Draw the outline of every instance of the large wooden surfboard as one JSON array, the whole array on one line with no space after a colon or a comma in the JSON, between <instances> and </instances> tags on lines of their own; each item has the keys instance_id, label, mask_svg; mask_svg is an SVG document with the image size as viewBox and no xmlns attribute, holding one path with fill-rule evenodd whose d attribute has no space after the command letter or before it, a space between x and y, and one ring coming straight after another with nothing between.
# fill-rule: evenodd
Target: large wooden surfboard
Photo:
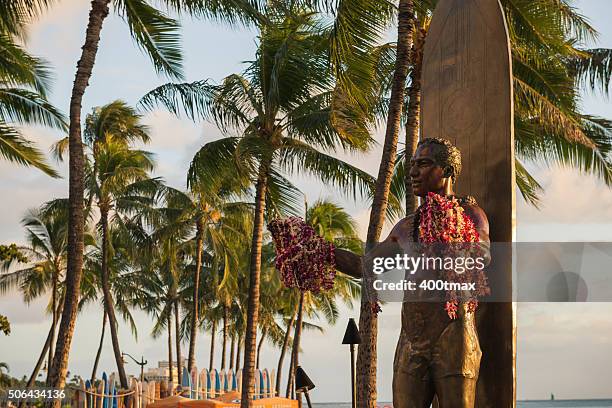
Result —
<instances>
[{"instance_id":1,"label":"large wooden surfboard","mask_svg":"<svg viewBox=\"0 0 612 408\"><path fill-rule=\"evenodd\" d=\"M498 0L439 0L425 43L422 80L421 137L443 137L456 144L461 151L463 159L463 168L455 189L458 195L473 195L487 214L490 224L490 237L492 242L511 242L514 235L515 195L512 74L510 47L504 14ZM509 408L515 406L516 379L515 374L516 343L515 338L515 316L512 303L483 303L478 312L478 333L483 354L477 392L477 407ZM512 291L512 273L511 256L507 253L495 257L487 270L488 275L495 274L505 291Z\"/></svg>"}]
</instances>

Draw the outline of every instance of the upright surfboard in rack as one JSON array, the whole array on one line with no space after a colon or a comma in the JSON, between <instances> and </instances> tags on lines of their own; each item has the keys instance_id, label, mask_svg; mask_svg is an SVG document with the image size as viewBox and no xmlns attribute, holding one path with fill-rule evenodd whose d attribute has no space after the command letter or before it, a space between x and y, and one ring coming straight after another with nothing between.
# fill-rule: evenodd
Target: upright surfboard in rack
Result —
<instances>
[{"instance_id":1,"label":"upright surfboard in rack","mask_svg":"<svg viewBox=\"0 0 612 408\"><path fill-rule=\"evenodd\" d=\"M199 379L201 395L201 399L207 399L208 397L208 372L206 368L202 369L199 375Z\"/></svg>"},{"instance_id":2,"label":"upright surfboard in rack","mask_svg":"<svg viewBox=\"0 0 612 408\"><path fill-rule=\"evenodd\" d=\"M277 396L276 393L276 369L273 368L270 372L269 379L270 379L270 383L271 397L275 397Z\"/></svg>"},{"instance_id":3,"label":"upright surfboard in rack","mask_svg":"<svg viewBox=\"0 0 612 408\"><path fill-rule=\"evenodd\" d=\"M106 382L107 381L103 380L98 384L98 393L97 391L98 396L96 398L96 407L99 408L103 408L103 406L105 399L104 395L106 394Z\"/></svg>"},{"instance_id":4,"label":"upright surfboard in rack","mask_svg":"<svg viewBox=\"0 0 612 408\"><path fill-rule=\"evenodd\" d=\"M137 385L138 381L136 378L132 377L130 380L130 384L129 389L132 394L130 397L132 401L132 407L135 408L141 408L140 405L140 399L138 393Z\"/></svg>"},{"instance_id":5,"label":"upright surfboard in rack","mask_svg":"<svg viewBox=\"0 0 612 408\"><path fill-rule=\"evenodd\" d=\"M152 403L155 401L155 382L153 381L144 383L147 384L149 400L151 404Z\"/></svg>"},{"instance_id":6,"label":"upright surfboard in rack","mask_svg":"<svg viewBox=\"0 0 612 408\"><path fill-rule=\"evenodd\" d=\"M221 380L219 372L216 370L214 370L215 378L214 377L215 385L215 391L217 396L222 394L223 390L222 392Z\"/></svg>"},{"instance_id":7,"label":"upright surfboard in rack","mask_svg":"<svg viewBox=\"0 0 612 408\"><path fill-rule=\"evenodd\" d=\"M221 369L219 373L219 391L221 394L225 392L226 392L226 373L224 369Z\"/></svg>"},{"instance_id":8,"label":"upright surfboard in rack","mask_svg":"<svg viewBox=\"0 0 612 408\"><path fill-rule=\"evenodd\" d=\"M196 366L194 366L191 371L190 376L191 374L191 384L192 386L190 394L192 399L200 399L199 396L199 378L198 371Z\"/></svg>"},{"instance_id":9,"label":"upright surfboard in rack","mask_svg":"<svg viewBox=\"0 0 612 408\"><path fill-rule=\"evenodd\" d=\"M116 398L114 398L115 384L115 375L113 372L109 377L107 386L109 398L108 396L107 400L107 404L108 408L116 408Z\"/></svg>"},{"instance_id":10,"label":"upright surfboard in rack","mask_svg":"<svg viewBox=\"0 0 612 408\"><path fill-rule=\"evenodd\" d=\"M104 395L102 398L102 408L110 408L109 406L110 398L106 397L107 394L108 396L109 390L108 377L105 371L102 375L102 380L101 380L103 385L102 389L102 393L100 393Z\"/></svg>"},{"instance_id":11,"label":"upright surfboard in rack","mask_svg":"<svg viewBox=\"0 0 612 408\"><path fill-rule=\"evenodd\" d=\"M515 186L512 69L509 39L503 10L498 0L439 0L433 16L425 44L423 60L421 120L421 137L441 137L450 140L462 151L463 169L458 179L455 191L459 195L472 195L489 218L491 242L512 242L514 234L515 210ZM481 303L477 315L478 333L483 354L477 390L477 407L507 408L515 406L515 363L516 353L514 308L511 302L485 304ZM511 252L503 251L492 255L492 261L487 270L489 277L496 277L493 296L510 299L512 288L512 263Z\"/></svg>"},{"instance_id":12,"label":"upright surfboard in rack","mask_svg":"<svg viewBox=\"0 0 612 408\"><path fill-rule=\"evenodd\" d=\"M86 387L85 383L82 378L79 381L79 389L77 393L78 395L78 408L88 408L87 405L87 400Z\"/></svg>"},{"instance_id":13,"label":"upright surfboard in rack","mask_svg":"<svg viewBox=\"0 0 612 408\"><path fill-rule=\"evenodd\" d=\"M209 389L212 396L213 399L217 396L216 391L217 393L216 384L216 369L214 369L209 372Z\"/></svg>"},{"instance_id":14,"label":"upright surfboard in rack","mask_svg":"<svg viewBox=\"0 0 612 408\"><path fill-rule=\"evenodd\" d=\"M254 399L258 399L261 398L261 373L259 369L256 369L253 381L254 383Z\"/></svg>"},{"instance_id":15,"label":"upright surfboard in rack","mask_svg":"<svg viewBox=\"0 0 612 408\"><path fill-rule=\"evenodd\" d=\"M228 369L225 376L226 377L225 384L225 391L227 392L232 391L232 383L233 371L232 369Z\"/></svg>"}]
</instances>

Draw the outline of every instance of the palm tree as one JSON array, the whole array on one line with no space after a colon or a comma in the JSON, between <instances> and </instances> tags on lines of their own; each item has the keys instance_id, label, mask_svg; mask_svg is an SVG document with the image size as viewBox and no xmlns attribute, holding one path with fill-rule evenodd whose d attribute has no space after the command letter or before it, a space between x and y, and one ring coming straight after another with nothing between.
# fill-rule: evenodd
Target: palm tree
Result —
<instances>
[{"instance_id":1,"label":"palm tree","mask_svg":"<svg viewBox=\"0 0 612 408\"><path fill-rule=\"evenodd\" d=\"M111 226L108 235L109 246L112 250L112 256L107 258L107 269L113 278L110 282L110 288L114 301L114 307L131 328L133 335L137 338L137 328L129 308L134 303L131 299L136 293L132 277L132 265L137 251L131 238L121 227ZM84 268L86 278L82 281L80 309L89 303L101 301L103 312L101 335L92 371L91 381L95 380L98 365L104 340L108 315L105 307L102 262L102 245L103 241L99 236L96 245L88 254Z\"/></svg>"},{"instance_id":2,"label":"palm tree","mask_svg":"<svg viewBox=\"0 0 612 408\"><path fill-rule=\"evenodd\" d=\"M119 215L132 213L139 211L146 213L148 207L152 205L161 187L159 180L149 178L149 173L153 168L154 164L150 154L144 151L132 149L130 145L134 141L149 142L148 128L140 123L142 118L135 110L121 101L115 101L102 107L94 108L93 113L87 116L84 134L84 141L89 153L87 160L87 202L95 204L100 212L99 228L101 235L101 280L105 311L109 321L112 342L121 385L126 389L128 385L118 339L114 302L111 291L109 263L113 256L114 250L109 240L110 222L120 220ZM55 147L56 155L61 159L70 141L69 137L57 143Z\"/></svg>"},{"instance_id":3,"label":"palm tree","mask_svg":"<svg viewBox=\"0 0 612 408\"><path fill-rule=\"evenodd\" d=\"M11 380L10 376L7 375L10 370L8 364L4 362L0 362L0 389L3 389L11 384ZM6 370L6 373L2 372Z\"/></svg>"},{"instance_id":4,"label":"palm tree","mask_svg":"<svg viewBox=\"0 0 612 408\"><path fill-rule=\"evenodd\" d=\"M14 4L3 4L0 9L3 14L0 18L0 72L0 154L4 159L24 165L36 167L52 177L59 177L58 173L47 163L43 153L24 137L15 125L43 125L62 130L66 130L66 118L46 100L46 96L50 83L50 75L48 67L44 61L27 53L15 39L22 41L29 11L24 5L22 1L15 1Z\"/></svg>"},{"instance_id":5,"label":"palm tree","mask_svg":"<svg viewBox=\"0 0 612 408\"><path fill-rule=\"evenodd\" d=\"M182 334L180 328L180 315L179 304L194 291L187 283L193 278L193 273L187 273L186 263L187 255L190 251L189 230L185 225L175 220L176 212L170 211L166 212L162 210L162 216L155 220L151 234L141 241L141 252L140 259L133 274L133 280L136 292L132 298L135 305L154 315L156 319L151 333L154 338L162 335L165 329L168 336L168 347L170 370L170 379L173 380L172 331L172 323L174 318L175 341L178 375L179 382L182 371L180 345ZM143 229L142 236L146 234Z\"/></svg>"},{"instance_id":6,"label":"palm tree","mask_svg":"<svg viewBox=\"0 0 612 408\"><path fill-rule=\"evenodd\" d=\"M84 218L82 205L84 194L85 170L86 166L81 136L81 119L82 99L91 76L97 53L103 23L109 12L110 0L92 0L82 52L78 63L71 95L69 114L69 198L70 202L68 256L65 303L60 326L62 334L58 339L54 361L49 370L47 385L62 388L65 382L67 363L77 315L80 284L83 264L83 224ZM177 40L178 24L143 0L122 0L115 3L115 9L126 21L133 37L142 48L149 54L156 69L176 78L181 77L181 56ZM120 375L122 385L127 387L127 380L121 368ZM45 5L46 0L40 0L34 3ZM59 408L59 400L50 404ZM120 354L116 359L121 367ZM111 322L111 331L115 330Z\"/></svg>"},{"instance_id":7,"label":"palm tree","mask_svg":"<svg viewBox=\"0 0 612 408\"><path fill-rule=\"evenodd\" d=\"M3 315L0 315L0 331L5 335L9 335L11 330L10 325L10 323L7 317Z\"/></svg>"},{"instance_id":8,"label":"palm tree","mask_svg":"<svg viewBox=\"0 0 612 408\"><path fill-rule=\"evenodd\" d=\"M197 186L192 184L192 193L188 194L172 189L167 189L166 197L168 206L174 208L181 213L179 221L190 227L195 227L195 270L193 282L193 299L199 300L192 302L189 315L190 324L188 370L191 371L195 364L195 348L197 332L199 325L199 306L202 301L200 294L200 280L201 276L204 248L213 256L211 276L218 277L217 272L221 263L229 269L228 261L233 258L228 255L229 241L238 241L242 240L241 231L245 227L239 224L245 222L244 213L250 210L249 205L241 202L230 201L232 197L237 198L240 189L229 185L223 186L220 192L217 188L212 190L203 185Z\"/></svg>"},{"instance_id":9,"label":"palm tree","mask_svg":"<svg viewBox=\"0 0 612 408\"><path fill-rule=\"evenodd\" d=\"M392 83L391 95L389 103L386 130L382 156L377 179L368 228L366 244L366 249L370 249L378 242L384 223L388 204L390 189L395 163L398 138L404 98L405 83L407 77L409 61L409 53L412 42L412 32L414 8L413 0L400 0L398 11L398 36L396 57ZM358 350L357 363L357 376L356 393L358 405L362 407L374 408L376 404L377 393L376 388L376 370L377 362L376 353L378 300L362 296L359 325L362 342ZM372 280L371 271L364 271L364 285Z\"/></svg>"},{"instance_id":10,"label":"palm tree","mask_svg":"<svg viewBox=\"0 0 612 408\"><path fill-rule=\"evenodd\" d=\"M282 207L290 207L297 202L295 189L280 172L284 170L291 174L300 169L333 183L350 193L358 184L364 193L373 182L370 175L316 149L322 148L333 152L339 146L345 149L367 149L371 140L366 130L348 135L337 131L333 124L333 117L343 109L336 100L332 105L334 84L328 63L327 45L329 36L320 31L313 13L301 12L292 15L270 12L268 16L270 23L261 29L257 58L251 62L243 75L234 74L226 77L221 85L213 85L205 80L189 84L166 84L152 91L142 99L141 104L149 109L159 103L178 114L181 106L189 117L212 119L225 133L233 129L243 133L237 137L228 137L206 144L195 156L189 171L190 184L213 182L229 174L247 177L255 186L255 204L251 249L245 351L242 404L245 408L252 396L251 383L254 375L261 264L261 252L265 212L278 209L266 207L266 197L277 197Z\"/></svg>"},{"instance_id":11,"label":"palm tree","mask_svg":"<svg viewBox=\"0 0 612 408\"><path fill-rule=\"evenodd\" d=\"M0 275L0 293L16 286L20 289L27 303L49 292L50 297L47 309L52 315L51 325L40 355L25 388L30 388L33 384L47 355L47 367L53 359L53 341L56 334L58 317L61 313L63 304L62 299L64 295L63 287L66 267L68 226L67 199L58 199L45 204L38 209L29 211L22 221L27 233L26 237L27 245L23 246L10 246L12 254L3 257L2 270L7 272ZM84 238L88 246L93 243L93 236L88 233ZM11 270L15 260L26 266Z\"/></svg>"},{"instance_id":12,"label":"palm tree","mask_svg":"<svg viewBox=\"0 0 612 408\"><path fill-rule=\"evenodd\" d=\"M292 387L295 377L295 371L298 365L304 311L309 316L318 316L321 310L329 324L334 324L338 316L336 304L336 297L342 298L346 304L352 307L352 302L358 294L357 283L349 277L339 274L334 283L334 289L316 294L299 291L297 310L297 318L294 331L290 373L288 383L287 391L291 390L292 397L294 391ZM337 205L331 201L318 200L311 206L307 206L305 222L312 226L318 235L333 243L335 247L352 250L358 253L362 252L362 244L357 235L357 225L350 215Z\"/></svg>"},{"instance_id":13,"label":"palm tree","mask_svg":"<svg viewBox=\"0 0 612 408\"><path fill-rule=\"evenodd\" d=\"M85 166L81 136L81 115L82 99L89 82L95 62L103 23L109 13L110 0L92 0L82 52L78 62L70 102L69 145L70 162L69 167L70 228L69 253L68 259L66 300L60 326L63 334L58 340L56 358L50 370L49 386L62 387L65 381L68 355L73 335L78 306L79 291L83 262L83 210L81 206L84 195ZM178 23L153 7L145 0L119 0L114 3L115 9L127 23L132 36L150 57L155 68L173 78L182 78L181 54L178 42ZM239 20L247 20L256 14L251 2L246 0L231 2L220 0L207 1L201 0L165 0L168 5L202 16L232 21ZM38 10L47 6L49 0L16 1L24 9ZM58 406L59 402L52 404Z\"/></svg>"}]
</instances>

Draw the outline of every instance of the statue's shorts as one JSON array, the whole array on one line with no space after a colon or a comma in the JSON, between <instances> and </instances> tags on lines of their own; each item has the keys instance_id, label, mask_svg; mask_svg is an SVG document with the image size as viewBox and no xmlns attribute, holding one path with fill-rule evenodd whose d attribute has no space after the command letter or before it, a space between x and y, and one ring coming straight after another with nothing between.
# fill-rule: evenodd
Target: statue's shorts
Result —
<instances>
[{"instance_id":1,"label":"statue's shorts","mask_svg":"<svg viewBox=\"0 0 612 408\"><path fill-rule=\"evenodd\" d=\"M393 386L394 408L414 408L429 407L434 394L438 394L438 399L441 407L462 408L471 408L474 404L475 387L480 367L481 351L476 330L474 314L461 310L457 319L453 320L449 319L442 303L405 303L402 312L402 329L395 353Z\"/></svg>"}]
</instances>

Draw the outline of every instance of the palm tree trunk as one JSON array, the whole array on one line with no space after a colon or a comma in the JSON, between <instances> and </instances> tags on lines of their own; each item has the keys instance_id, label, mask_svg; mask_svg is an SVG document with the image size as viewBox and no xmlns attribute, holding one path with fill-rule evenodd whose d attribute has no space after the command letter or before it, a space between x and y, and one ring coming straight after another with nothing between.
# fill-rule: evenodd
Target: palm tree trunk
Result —
<instances>
[{"instance_id":1,"label":"palm tree trunk","mask_svg":"<svg viewBox=\"0 0 612 408\"><path fill-rule=\"evenodd\" d=\"M56 266L53 273L52 294L52 335L51 340L49 346L47 367L51 367L53 360L53 351L55 340L56 329L58 317L58 314L56 310L57 306L57 297L58 271L59 270ZM48 375L46 380L44 381L48 381ZM48 369L47 374L50 373Z\"/></svg>"},{"instance_id":2,"label":"palm tree trunk","mask_svg":"<svg viewBox=\"0 0 612 408\"><path fill-rule=\"evenodd\" d=\"M190 373L195 366L195 348L198 324L199 320L198 312L199 300L199 295L200 273L202 265L203 237L203 229L204 227L202 219L198 219L197 223L196 256L196 270L194 278L194 298L192 315L188 362L188 370Z\"/></svg>"},{"instance_id":3,"label":"palm tree trunk","mask_svg":"<svg viewBox=\"0 0 612 408\"><path fill-rule=\"evenodd\" d=\"M99 345L94 363L93 370L92 368L91 383L92 381L92 384L96 377L96 374L103 345L105 334L105 329L106 325L107 317L106 311L104 311L103 316L102 328Z\"/></svg>"},{"instance_id":4,"label":"palm tree trunk","mask_svg":"<svg viewBox=\"0 0 612 408\"><path fill-rule=\"evenodd\" d=\"M256 368L259 369L260 363L260 361L261 349L267 333L267 327L264 327L261 336L257 349Z\"/></svg>"},{"instance_id":5,"label":"palm tree trunk","mask_svg":"<svg viewBox=\"0 0 612 408\"><path fill-rule=\"evenodd\" d=\"M230 356L229 360L230 364L230 369L234 369L235 363L235 336L233 335L231 335L230 350Z\"/></svg>"},{"instance_id":6,"label":"palm tree trunk","mask_svg":"<svg viewBox=\"0 0 612 408\"><path fill-rule=\"evenodd\" d=\"M253 386L257 328L259 308L261 263L263 230L264 226L265 198L267 188L268 166L265 162L260 165L258 180L256 186L255 206L251 250L249 282L249 295L248 299L244 367L242 381L241 408L248 408L253 397Z\"/></svg>"},{"instance_id":7,"label":"palm tree trunk","mask_svg":"<svg viewBox=\"0 0 612 408\"><path fill-rule=\"evenodd\" d=\"M294 335L291 358L291 368L289 374L289 379L287 387L287 394L291 393L291 399L295 398L295 389L294 385L295 381L295 373L297 369L299 362L299 350L303 319L303 312L304 292L300 291L300 295L297 315L297 319L295 328Z\"/></svg>"},{"instance_id":8,"label":"palm tree trunk","mask_svg":"<svg viewBox=\"0 0 612 408\"><path fill-rule=\"evenodd\" d=\"M406 215L416 212L418 204L416 196L413 194L411 180L409 174L409 160L415 153L419 137L419 124L421 100L421 81L423 50L427 30L422 28L415 28L411 55L411 62L412 70L410 74L411 84L408 90L408 96L409 100L407 108L406 135L405 143L406 147L405 154L405 167Z\"/></svg>"},{"instance_id":9,"label":"palm tree trunk","mask_svg":"<svg viewBox=\"0 0 612 408\"><path fill-rule=\"evenodd\" d=\"M221 365L221 369L224 370L226 366L226 352L228 332L228 308L225 304L223 307L223 331L222 350Z\"/></svg>"},{"instance_id":10,"label":"palm tree trunk","mask_svg":"<svg viewBox=\"0 0 612 408\"><path fill-rule=\"evenodd\" d=\"M281 375L285 356L288 346L290 337L291 329L295 320L297 312L298 304L295 309L291 315L289 322L287 325L286 331L284 337L280 355L277 367L277 372L276 383L275 387L277 396L280 396Z\"/></svg>"},{"instance_id":11,"label":"palm tree trunk","mask_svg":"<svg viewBox=\"0 0 612 408\"><path fill-rule=\"evenodd\" d=\"M215 344L216 326L217 322L214 319L212 323L211 336L210 359L209 364L209 371L213 371L212 370L214 366L214 360Z\"/></svg>"},{"instance_id":12,"label":"palm tree trunk","mask_svg":"<svg viewBox=\"0 0 612 408\"><path fill-rule=\"evenodd\" d=\"M241 358L241 346L243 342L242 341L242 333L240 333L237 340L236 347L236 361L235 365L236 367L236 371L240 370ZM244 374L244 369L243 371L243 376Z\"/></svg>"},{"instance_id":13,"label":"palm tree trunk","mask_svg":"<svg viewBox=\"0 0 612 408\"><path fill-rule=\"evenodd\" d=\"M172 336L172 321L171 317L172 313L172 308L169 304L170 309L168 312L167 318L168 338L168 351L169 373L169 382L173 382L173 370ZM178 384L174 384L175 386Z\"/></svg>"},{"instance_id":14,"label":"palm tree trunk","mask_svg":"<svg viewBox=\"0 0 612 408\"><path fill-rule=\"evenodd\" d=\"M177 381L180 385L183 373L182 372L181 346L180 344L181 340L180 331L180 321L179 304L177 298L174 301L175 325L175 331L176 337L175 342L176 346L177 366Z\"/></svg>"},{"instance_id":15,"label":"palm tree trunk","mask_svg":"<svg viewBox=\"0 0 612 408\"><path fill-rule=\"evenodd\" d=\"M102 259L101 263L102 275L102 287L104 298L104 306L108 317L114 354L120 381L122 388L127 389L128 387L127 377L125 371L123 357L120 348L118 336L118 324L114 309L114 303L110 287L110 273L108 265L108 254L109 250L108 233L108 211L103 205L101 209L100 219L102 234Z\"/></svg>"},{"instance_id":16,"label":"palm tree trunk","mask_svg":"<svg viewBox=\"0 0 612 408\"><path fill-rule=\"evenodd\" d=\"M48 349L51 345L53 336L55 329L52 325L49 331L44 345L40 355L25 388L26 390L31 389L34 384L48 351ZM60 315L62 313L63 303L60 299L56 312L56 315ZM19 408L24 407L26 403L26 399L22 399L19 404Z\"/></svg>"},{"instance_id":17,"label":"palm tree trunk","mask_svg":"<svg viewBox=\"0 0 612 408\"><path fill-rule=\"evenodd\" d=\"M69 114L70 121L69 128L69 207L67 265L65 284L65 297L61 321L59 329L60 335L57 341L53 363L49 370L47 385L54 388L63 389L65 384L69 353L74 332L80 295L80 286L82 274L84 242L83 236L85 223L83 203L84 195L84 159L81 132L81 121L82 99L94 66L104 19L108 16L110 0L92 0L88 21L85 40L80 58L77 64L77 69L71 95ZM56 399L46 405L59 408L61 401Z\"/></svg>"},{"instance_id":18,"label":"palm tree trunk","mask_svg":"<svg viewBox=\"0 0 612 408\"><path fill-rule=\"evenodd\" d=\"M292 350L290 358L289 373L287 381L286 391L285 398L290 398L294 378L292 374L294 371L294 367L293 350Z\"/></svg>"},{"instance_id":19,"label":"palm tree trunk","mask_svg":"<svg viewBox=\"0 0 612 408\"><path fill-rule=\"evenodd\" d=\"M392 175L394 170L406 79L408 70L414 10L412 0L400 0L398 14L398 35L396 61L383 150L370 217L366 245L366 250L370 249L378 242L384 224ZM368 296L368 291L363 291L361 304L359 325L362 342L358 347L357 368L357 406L361 408L375 408L377 396L376 383L377 355L377 320L378 304L377 299L372 296ZM369 287L372 277L372 270L364 270L364 284Z\"/></svg>"}]
</instances>

